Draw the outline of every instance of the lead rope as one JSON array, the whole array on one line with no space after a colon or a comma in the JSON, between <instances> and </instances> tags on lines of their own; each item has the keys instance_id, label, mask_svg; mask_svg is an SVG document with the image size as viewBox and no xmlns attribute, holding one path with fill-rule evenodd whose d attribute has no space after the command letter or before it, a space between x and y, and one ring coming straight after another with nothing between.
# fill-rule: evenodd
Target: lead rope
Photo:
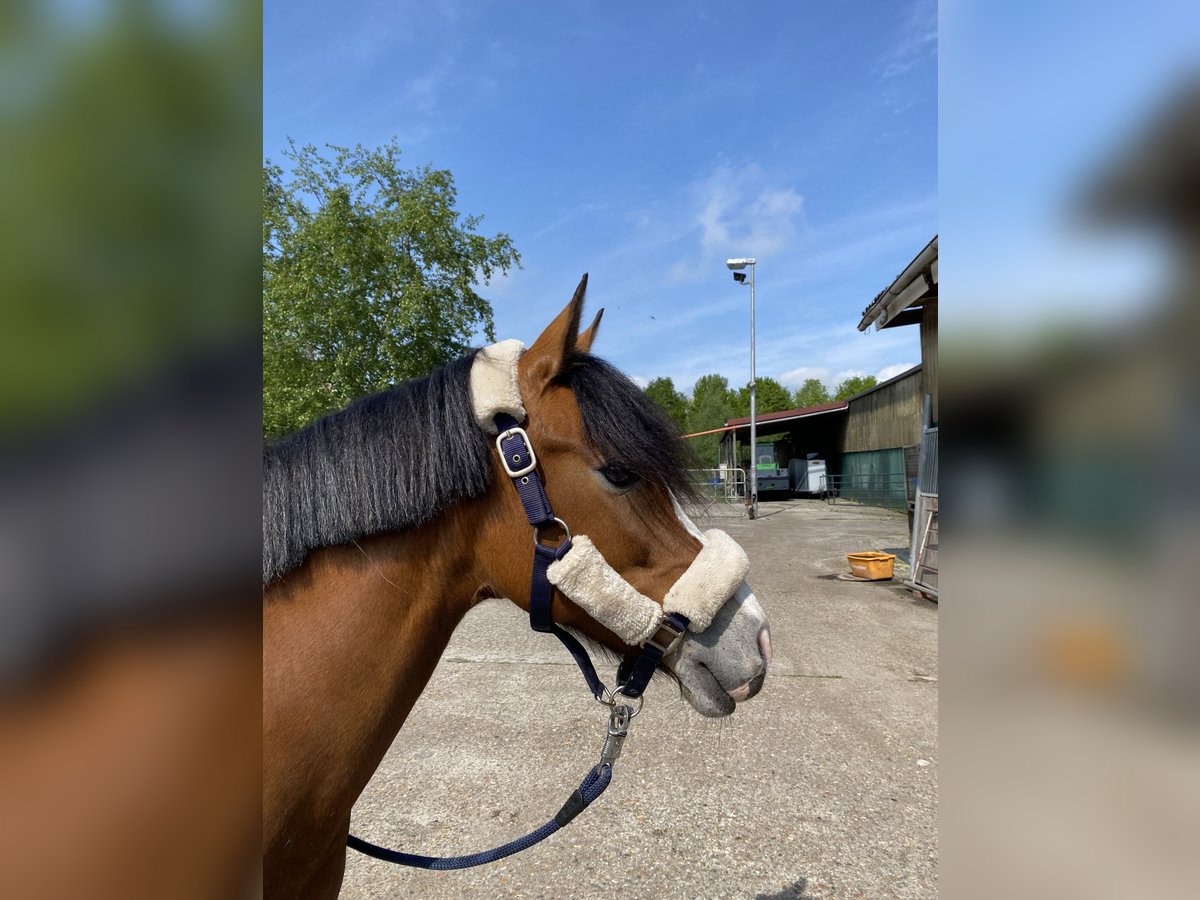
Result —
<instances>
[{"instance_id":1,"label":"lead rope","mask_svg":"<svg viewBox=\"0 0 1200 900\"><path fill-rule=\"evenodd\" d=\"M505 471L513 482L534 532L535 549L530 594L530 623L533 630L555 635L576 661L594 698L611 709L599 763L591 769L555 816L533 832L498 847L470 855L447 857L433 857L390 850L349 834L347 847L382 861L429 870L451 870L468 868L494 862L534 846L563 828L604 792L611 780L613 763L620 757L631 720L641 711L643 692L663 656L670 648L652 639L643 646L633 665L618 669L618 690L610 692L602 682L581 642L552 621L550 613L553 590L546 573L551 563L562 558L571 548L571 536L565 522L556 518L536 470L537 462L527 435L514 418L501 412L495 418L499 433L497 441ZM566 534L559 547L548 547L539 541L540 530L556 522ZM674 613L664 618L664 624L677 641L689 624L687 617ZM617 699L637 700L636 708Z\"/></svg>"}]
</instances>

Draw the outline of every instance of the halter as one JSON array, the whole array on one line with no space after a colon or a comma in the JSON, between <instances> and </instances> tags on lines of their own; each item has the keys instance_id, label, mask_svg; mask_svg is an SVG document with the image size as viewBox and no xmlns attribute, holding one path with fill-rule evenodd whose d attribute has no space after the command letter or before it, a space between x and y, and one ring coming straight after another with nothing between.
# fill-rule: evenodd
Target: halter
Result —
<instances>
[{"instance_id":1,"label":"halter","mask_svg":"<svg viewBox=\"0 0 1200 900\"><path fill-rule=\"evenodd\" d=\"M503 467L514 485L534 534L534 555L530 592L530 625L533 630L554 635L575 659L593 696L607 705L616 707L618 696L639 701L658 663L681 643L691 620L680 612L666 614L663 608L643 597L655 611L647 622L646 609L639 604L629 618L631 623L614 631L625 640L631 629L645 636L633 643L642 645L633 665L618 670L617 689L612 692L601 681L585 649L576 638L551 620L551 608L554 586L559 586L567 596L579 595L578 587L595 571L615 574L584 535L573 540L567 523L555 516L536 469L537 460L527 433L510 414L500 412L495 418L499 432L496 442ZM556 523L566 535L557 547L548 546L541 541L541 531ZM610 615L598 620L612 629L614 622ZM617 577L620 583L641 598L626 581ZM624 593L618 589L607 594Z\"/></svg>"},{"instance_id":2,"label":"halter","mask_svg":"<svg viewBox=\"0 0 1200 900\"><path fill-rule=\"evenodd\" d=\"M374 858L403 865L438 870L467 868L498 860L534 845L564 827L606 789L633 718L641 711L645 689L662 660L678 648L688 630L703 632L746 575L749 565L744 552L729 536L715 529L701 534L675 503L677 516L703 545L696 558L659 604L641 594L607 563L598 549L584 534L573 538L567 523L556 517L537 470L538 461L531 439L520 423L526 416L517 381L517 363L525 346L511 339L478 351L470 375L472 408L479 426L494 437L502 467L515 488L533 532L534 553L529 602L530 625L534 631L553 634L574 658L594 698L611 710L600 759L554 818L532 833L500 847L468 856L435 858L389 850L349 835L348 846ZM551 619L551 604L555 587L629 645L641 647L636 657L620 665L612 691L600 679L582 643ZM555 524L565 535L557 546L544 545L540 534Z\"/></svg>"}]
</instances>

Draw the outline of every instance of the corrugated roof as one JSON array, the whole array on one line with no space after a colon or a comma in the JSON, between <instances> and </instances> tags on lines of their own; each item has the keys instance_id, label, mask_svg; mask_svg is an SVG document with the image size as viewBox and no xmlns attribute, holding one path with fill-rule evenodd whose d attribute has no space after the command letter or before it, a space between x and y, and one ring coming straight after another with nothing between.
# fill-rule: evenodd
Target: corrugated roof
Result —
<instances>
[{"instance_id":1,"label":"corrugated roof","mask_svg":"<svg viewBox=\"0 0 1200 900\"><path fill-rule=\"evenodd\" d=\"M927 251L933 249L933 257L936 262L938 235L935 234L930 240L905 268L898 274L891 284L879 292L863 311L858 329L862 331L878 316L879 311L890 295L895 296L910 282L920 274L920 270L915 265Z\"/></svg>"},{"instance_id":2,"label":"corrugated roof","mask_svg":"<svg viewBox=\"0 0 1200 900\"><path fill-rule=\"evenodd\" d=\"M755 415L756 423L783 421L847 409L847 401L836 401L831 403L802 408ZM726 420L726 427L731 428L749 424L750 420L748 416Z\"/></svg>"}]
</instances>

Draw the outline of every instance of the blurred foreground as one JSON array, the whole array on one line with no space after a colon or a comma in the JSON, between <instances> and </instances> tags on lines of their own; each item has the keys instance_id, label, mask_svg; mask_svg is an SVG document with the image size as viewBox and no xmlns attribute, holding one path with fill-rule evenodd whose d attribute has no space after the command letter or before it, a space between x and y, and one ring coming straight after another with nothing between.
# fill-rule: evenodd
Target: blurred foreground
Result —
<instances>
[{"instance_id":1,"label":"blurred foreground","mask_svg":"<svg viewBox=\"0 0 1200 900\"><path fill-rule=\"evenodd\" d=\"M942 889L947 897L1192 897L1200 870L1193 837L1200 832L1200 522L1200 289L1200 73L1195 8L1154 2L1141 11L1067 4L1068 9L992 8L956 3L942 6L942 264L944 393L950 434L943 472L947 514L941 614ZM987 181L1007 186L989 203L981 203Z\"/></svg>"},{"instance_id":2,"label":"blurred foreground","mask_svg":"<svg viewBox=\"0 0 1200 900\"><path fill-rule=\"evenodd\" d=\"M259 519L258 209L260 192L260 13L250 5L231 2L8 3L0 15L0 303L0 817L0 897L248 897L257 891L260 790L261 619L257 584Z\"/></svg>"}]
</instances>

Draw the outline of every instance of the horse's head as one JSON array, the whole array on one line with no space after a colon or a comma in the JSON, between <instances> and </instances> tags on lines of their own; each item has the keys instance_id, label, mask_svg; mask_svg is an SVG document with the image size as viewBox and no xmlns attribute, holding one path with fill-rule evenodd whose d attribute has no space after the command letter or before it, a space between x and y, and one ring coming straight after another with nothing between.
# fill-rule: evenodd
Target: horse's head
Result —
<instances>
[{"instance_id":1,"label":"horse's head","mask_svg":"<svg viewBox=\"0 0 1200 900\"><path fill-rule=\"evenodd\" d=\"M662 662L679 679L686 697L704 716L726 716L761 689L771 655L766 615L744 580L744 555L726 535L710 532L706 537L691 523L676 500L692 491L686 471L689 452L667 419L633 382L589 353L601 315L581 334L579 329L586 283L586 275L569 304L516 363L519 394L527 417L524 426L537 457L539 471L555 513L575 536L568 558L575 570L558 574L552 608L553 619L629 658L638 649L631 635L655 625L646 617L662 611L648 604L679 603L693 621L684 639ZM497 481L503 496L491 533L507 536L491 579L494 588L528 609L531 548L526 530L513 527L525 514L496 457ZM553 527L540 534L550 544L563 538Z\"/></svg>"}]
</instances>

